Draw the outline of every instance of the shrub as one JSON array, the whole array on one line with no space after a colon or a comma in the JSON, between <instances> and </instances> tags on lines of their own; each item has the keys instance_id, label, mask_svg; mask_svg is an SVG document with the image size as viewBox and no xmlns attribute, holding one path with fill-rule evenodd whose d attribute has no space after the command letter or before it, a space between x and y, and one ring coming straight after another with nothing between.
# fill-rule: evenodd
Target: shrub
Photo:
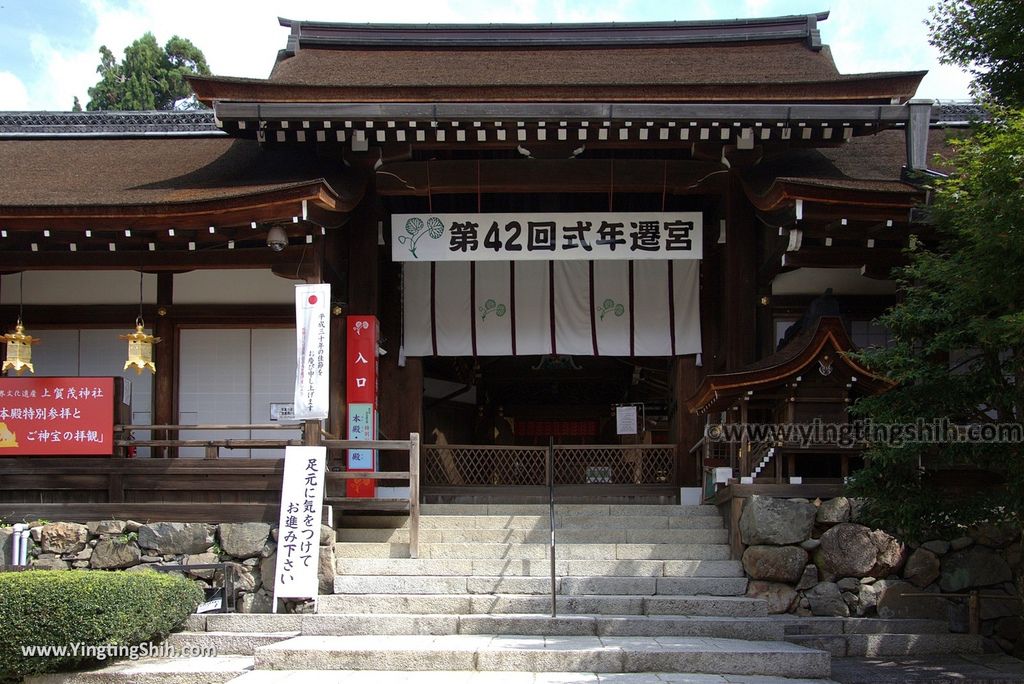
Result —
<instances>
[{"instance_id":1,"label":"shrub","mask_svg":"<svg viewBox=\"0 0 1024 684\"><path fill-rule=\"evenodd\" d=\"M27 675L78 668L99 663L99 659L82 655L82 647L130 646L163 638L182 623L202 599L203 592L193 581L152 571L133 572L52 571L31 571L0 573L0 682L15 681ZM66 655L23 657L22 646L65 646L69 648ZM71 654L71 644L81 644L78 655Z\"/></svg>"}]
</instances>

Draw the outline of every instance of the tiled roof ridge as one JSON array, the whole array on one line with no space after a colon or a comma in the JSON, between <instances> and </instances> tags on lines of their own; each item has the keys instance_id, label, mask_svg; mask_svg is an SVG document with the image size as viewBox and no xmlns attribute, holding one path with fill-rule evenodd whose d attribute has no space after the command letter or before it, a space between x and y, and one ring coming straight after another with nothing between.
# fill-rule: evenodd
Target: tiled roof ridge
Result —
<instances>
[{"instance_id":1,"label":"tiled roof ridge","mask_svg":"<svg viewBox=\"0 0 1024 684\"><path fill-rule=\"evenodd\" d=\"M0 111L0 137L67 136L91 136L108 134L138 136L154 135L170 135L221 134L215 123L213 111L208 109L181 111L97 111L75 112L33 111Z\"/></svg>"}]
</instances>

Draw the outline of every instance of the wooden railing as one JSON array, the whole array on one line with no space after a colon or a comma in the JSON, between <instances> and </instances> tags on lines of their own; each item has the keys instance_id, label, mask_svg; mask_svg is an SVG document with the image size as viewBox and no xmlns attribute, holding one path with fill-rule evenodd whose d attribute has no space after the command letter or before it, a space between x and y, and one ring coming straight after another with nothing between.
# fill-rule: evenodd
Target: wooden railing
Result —
<instances>
[{"instance_id":1,"label":"wooden railing","mask_svg":"<svg viewBox=\"0 0 1024 684\"><path fill-rule=\"evenodd\" d=\"M275 449L310 444L305 439L132 439L125 436L134 431L299 430L302 424L190 425L124 425L114 426L121 437L116 440L114 457L0 457L0 520L9 521L43 518L51 520L86 521L116 518L140 521L276 522L283 471L283 455L266 458L221 458L221 449ZM412 434L408 440L356 441L316 438L314 442L329 449L329 470L326 480L325 503L341 509L407 510L410 516L410 554L417 554L420 488L419 465L419 434ZM340 471L344 450L354 448L409 452L409 470L365 473ZM409 482L409 496L385 499L353 499L336 494L348 479L405 480ZM206 458L129 458L132 447L169 448L204 447Z\"/></svg>"},{"instance_id":2,"label":"wooden railing","mask_svg":"<svg viewBox=\"0 0 1024 684\"><path fill-rule=\"evenodd\" d=\"M548 466L548 447L465 445L424 445L423 486L463 487L500 486L546 486L549 479ZM555 485L597 485L670 486L675 482L677 465L675 445L555 445L553 449L553 480Z\"/></svg>"}]
</instances>

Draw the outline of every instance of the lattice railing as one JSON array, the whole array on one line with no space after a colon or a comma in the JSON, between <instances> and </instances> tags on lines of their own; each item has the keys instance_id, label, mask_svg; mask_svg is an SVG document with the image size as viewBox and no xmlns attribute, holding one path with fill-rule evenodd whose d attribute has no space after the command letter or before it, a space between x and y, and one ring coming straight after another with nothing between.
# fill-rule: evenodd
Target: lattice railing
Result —
<instances>
[{"instance_id":1,"label":"lattice railing","mask_svg":"<svg viewBox=\"0 0 1024 684\"><path fill-rule=\"evenodd\" d=\"M547 447L531 447L459 445L425 445L423 449L423 485L431 486L547 485ZM605 484L670 485L675 481L677 460L674 445L573 445L554 447L554 480L556 485Z\"/></svg>"}]
</instances>

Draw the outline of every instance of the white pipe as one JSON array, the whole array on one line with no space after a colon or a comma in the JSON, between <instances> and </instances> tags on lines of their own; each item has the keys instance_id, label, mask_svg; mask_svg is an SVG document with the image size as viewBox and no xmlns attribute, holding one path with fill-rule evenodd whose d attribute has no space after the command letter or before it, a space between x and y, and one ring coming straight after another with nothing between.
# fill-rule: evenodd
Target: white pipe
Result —
<instances>
[{"instance_id":1,"label":"white pipe","mask_svg":"<svg viewBox=\"0 0 1024 684\"><path fill-rule=\"evenodd\" d=\"M21 558L22 532L26 530L26 525L22 523L18 523L13 526L12 545L11 564L16 566L21 564Z\"/></svg>"},{"instance_id":2,"label":"white pipe","mask_svg":"<svg viewBox=\"0 0 1024 684\"><path fill-rule=\"evenodd\" d=\"M28 566L28 553L30 530L27 528L21 532L22 540L20 550L21 555L19 564L22 566Z\"/></svg>"}]
</instances>

